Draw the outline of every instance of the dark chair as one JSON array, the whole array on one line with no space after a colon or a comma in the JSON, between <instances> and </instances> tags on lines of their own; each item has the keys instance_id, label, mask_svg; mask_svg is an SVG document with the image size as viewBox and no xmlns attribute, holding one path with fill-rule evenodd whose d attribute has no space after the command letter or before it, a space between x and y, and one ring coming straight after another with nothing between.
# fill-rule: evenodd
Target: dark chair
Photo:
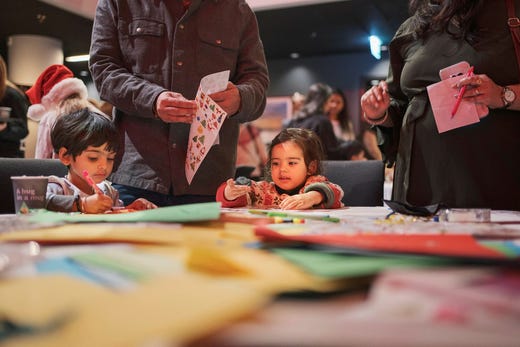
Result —
<instances>
[{"instance_id":1,"label":"dark chair","mask_svg":"<svg viewBox=\"0 0 520 347\"><path fill-rule=\"evenodd\" d=\"M340 160L336 161L322 161L323 171L323 175L327 177L330 181L341 186L344 192L344 196L342 202L347 206L383 206L384 178L384 166L383 162L378 160L358 161L345 161Z\"/></svg>"},{"instance_id":2,"label":"dark chair","mask_svg":"<svg viewBox=\"0 0 520 347\"><path fill-rule=\"evenodd\" d=\"M2 194L0 200L0 214L15 213L13 190L10 176L38 176L42 175L45 176L54 175L62 177L67 174L67 167L58 160L54 159L34 159L12 158L0 158L0 191Z\"/></svg>"}]
</instances>

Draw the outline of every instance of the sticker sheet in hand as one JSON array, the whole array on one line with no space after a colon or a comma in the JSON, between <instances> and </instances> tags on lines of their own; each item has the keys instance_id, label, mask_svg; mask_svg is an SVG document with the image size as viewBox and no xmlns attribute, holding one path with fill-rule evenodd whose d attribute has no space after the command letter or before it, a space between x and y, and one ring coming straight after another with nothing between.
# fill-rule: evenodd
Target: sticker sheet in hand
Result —
<instances>
[{"instance_id":1,"label":"sticker sheet in hand","mask_svg":"<svg viewBox=\"0 0 520 347\"><path fill-rule=\"evenodd\" d=\"M191 184L194 176L211 147L218 141L219 131L223 123L226 118L227 114L217 103L213 101L209 95L226 89L230 71L224 71L205 76L201 81L195 100L198 107L195 119L191 125L185 167L186 177L188 184Z\"/></svg>"}]
</instances>

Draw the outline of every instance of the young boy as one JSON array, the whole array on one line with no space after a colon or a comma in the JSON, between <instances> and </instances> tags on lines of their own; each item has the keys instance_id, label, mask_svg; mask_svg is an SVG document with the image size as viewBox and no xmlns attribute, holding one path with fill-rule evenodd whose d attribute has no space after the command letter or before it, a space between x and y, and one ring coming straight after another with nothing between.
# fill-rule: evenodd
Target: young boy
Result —
<instances>
[{"instance_id":1,"label":"young boy","mask_svg":"<svg viewBox=\"0 0 520 347\"><path fill-rule=\"evenodd\" d=\"M68 167L68 175L63 178L50 175L46 197L46 208L53 211L93 213L104 213L111 210L115 207L124 207L118 192L106 179L112 171L114 163L114 159L119 146L119 136L117 130L112 122L104 116L85 108L79 111L63 116L56 121L51 133L51 139L54 150L61 162ZM125 208L136 210L156 208L154 204L144 199L137 199ZM93 182L89 183L85 176L86 172Z\"/></svg>"}]
</instances>

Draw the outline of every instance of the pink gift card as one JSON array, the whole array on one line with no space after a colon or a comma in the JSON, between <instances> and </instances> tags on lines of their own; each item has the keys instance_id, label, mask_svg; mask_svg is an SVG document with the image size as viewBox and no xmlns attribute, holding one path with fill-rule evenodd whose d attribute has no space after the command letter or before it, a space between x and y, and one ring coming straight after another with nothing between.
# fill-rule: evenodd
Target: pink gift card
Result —
<instances>
[{"instance_id":1,"label":"pink gift card","mask_svg":"<svg viewBox=\"0 0 520 347\"><path fill-rule=\"evenodd\" d=\"M464 77L470 67L467 62L461 62L440 70L441 81L427 87L427 91L429 97L438 131L440 133L479 122L481 118L487 115L488 111L487 107L483 105L478 105L463 98L460 103L453 117L452 112L457 101L457 97L458 91L452 86Z\"/></svg>"}]
</instances>

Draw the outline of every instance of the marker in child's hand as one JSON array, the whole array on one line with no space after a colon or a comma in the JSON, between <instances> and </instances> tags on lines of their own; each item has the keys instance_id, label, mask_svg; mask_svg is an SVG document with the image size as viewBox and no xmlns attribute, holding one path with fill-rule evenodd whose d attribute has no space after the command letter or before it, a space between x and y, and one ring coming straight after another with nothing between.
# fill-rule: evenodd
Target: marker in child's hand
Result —
<instances>
[{"instance_id":1,"label":"marker in child's hand","mask_svg":"<svg viewBox=\"0 0 520 347\"><path fill-rule=\"evenodd\" d=\"M251 184L251 179L247 178L243 176L239 176L239 177L235 179L235 184L238 185L243 185L250 186Z\"/></svg>"},{"instance_id":2,"label":"marker in child's hand","mask_svg":"<svg viewBox=\"0 0 520 347\"><path fill-rule=\"evenodd\" d=\"M83 175L87 182L91 185L95 192L99 194L103 194L102 190L99 188L90 176L87 170L83 170Z\"/></svg>"}]
</instances>

